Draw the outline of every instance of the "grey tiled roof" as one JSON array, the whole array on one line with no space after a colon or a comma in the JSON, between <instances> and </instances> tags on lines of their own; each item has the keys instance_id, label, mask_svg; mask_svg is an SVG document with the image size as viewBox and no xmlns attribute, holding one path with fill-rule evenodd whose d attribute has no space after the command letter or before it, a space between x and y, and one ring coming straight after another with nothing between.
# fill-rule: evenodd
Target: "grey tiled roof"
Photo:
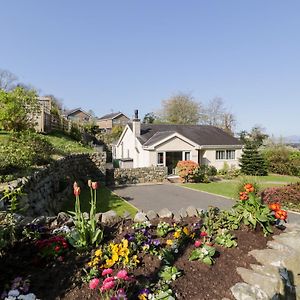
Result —
<instances>
[{"instance_id":1,"label":"grey tiled roof","mask_svg":"<svg viewBox=\"0 0 300 300\"><path fill-rule=\"evenodd\" d=\"M104 119L113 119L117 116L123 113L119 112L115 112L117 113L113 113L107 114L99 118L99 120Z\"/></svg>"},{"instance_id":2,"label":"grey tiled roof","mask_svg":"<svg viewBox=\"0 0 300 300\"><path fill-rule=\"evenodd\" d=\"M178 133L199 145L242 145L241 141L218 128L213 126L207 125L182 125L150 124L141 124L141 134L139 138L142 145L146 146L150 146L167 137L175 133ZM128 125L132 128L132 124Z\"/></svg>"}]
</instances>

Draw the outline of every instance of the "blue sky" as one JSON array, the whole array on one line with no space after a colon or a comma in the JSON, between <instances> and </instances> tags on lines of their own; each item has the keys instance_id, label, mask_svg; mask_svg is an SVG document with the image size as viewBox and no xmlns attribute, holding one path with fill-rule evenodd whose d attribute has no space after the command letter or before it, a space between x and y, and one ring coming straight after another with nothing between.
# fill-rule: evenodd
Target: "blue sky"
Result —
<instances>
[{"instance_id":1,"label":"blue sky","mask_svg":"<svg viewBox=\"0 0 300 300\"><path fill-rule=\"evenodd\" d=\"M250 129L257 124L265 127L268 133L278 136L300 135L300 17L300 0L256 0L209 0L182 1L172 0L124 0L120 1L62 0L41 1L37 0L0 0L1 7L0 16L1 33L0 50L0 68L9 70L17 75L20 81L30 84L39 89L41 94L52 94L63 99L64 105L70 108L81 107L86 110L92 109L98 116L114 111L121 111L131 117L135 108L139 109L141 117L148 112L158 110L163 100L180 91L191 93L195 98L204 103L215 97L221 97L237 119L237 131Z\"/></svg>"}]
</instances>

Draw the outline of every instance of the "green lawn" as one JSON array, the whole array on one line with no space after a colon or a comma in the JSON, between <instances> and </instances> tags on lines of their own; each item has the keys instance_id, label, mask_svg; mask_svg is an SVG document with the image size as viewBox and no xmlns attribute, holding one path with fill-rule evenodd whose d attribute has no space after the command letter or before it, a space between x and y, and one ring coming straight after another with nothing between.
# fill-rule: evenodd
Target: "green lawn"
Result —
<instances>
[{"instance_id":1,"label":"green lawn","mask_svg":"<svg viewBox=\"0 0 300 300\"><path fill-rule=\"evenodd\" d=\"M74 153L90 153L94 151L91 147L83 145L83 144L71 138L71 137L60 132L55 132L45 135L46 139L50 142L58 153L59 154L64 155Z\"/></svg>"},{"instance_id":2,"label":"green lawn","mask_svg":"<svg viewBox=\"0 0 300 300\"><path fill-rule=\"evenodd\" d=\"M222 181L218 182L204 183L198 183L184 184L184 186L194 189L220 195L231 198L236 198L237 193L236 188L238 182L238 178L234 180ZM299 177L286 176L276 175L268 175L270 176L257 177L251 176L247 176L250 180L254 180L259 183L259 186L263 189L270 187L280 186L289 183L300 181Z\"/></svg>"},{"instance_id":3,"label":"green lawn","mask_svg":"<svg viewBox=\"0 0 300 300\"><path fill-rule=\"evenodd\" d=\"M119 216L123 215L125 211L129 212L133 217L137 211L135 207L131 205L127 202L120 198L115 194L105 187L101 187L101 188L97 190L97 206L96 208L97 212L105 212L110 210L114 210ZM81 211L84 212L90 212L90 189L85 189L81 191L80 197ZM74 211L75 197L71 197L65 204L62 210L65 211Z\"/></svg>"}]
</instances>

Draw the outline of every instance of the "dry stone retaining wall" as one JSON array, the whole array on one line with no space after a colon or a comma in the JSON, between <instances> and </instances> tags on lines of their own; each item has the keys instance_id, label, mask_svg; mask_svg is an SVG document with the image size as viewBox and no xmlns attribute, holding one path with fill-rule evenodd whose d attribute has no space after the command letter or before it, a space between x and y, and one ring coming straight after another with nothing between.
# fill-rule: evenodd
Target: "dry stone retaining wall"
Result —
<instances>
[{"instance_id":1,"label":"dry stone retaining wall","mask_svg":"<svg viewBox=\"0 0 300 300\"><path fill-rule=\"evenodd\" d=\"M53 215L57 214L60 210L63 202L70 197L74 180L75 181L86 181L90 179L104 182L106 173L106 153L81 154L71 155L58 160L27 177L21 178L8 184L11 189L22 186L25 194L20 198L20 206L24 209L24 213L28 216ZM3 186L2 190L7 187Z\"/></svg>"},{"instance_id":2,"label":"dry stone retaining wall","mask_svg":"<svg viewBox=\"0 0 300 300\"><path fill-rule=\"evenodd\" d=\"M116 168L111 170L107 170L107 183L110 185L124 185L128 184L149 183L153 183L162 182L166 179L167 175L167 167L147 167L143 168Z\"/></svg>"}]
</instances>

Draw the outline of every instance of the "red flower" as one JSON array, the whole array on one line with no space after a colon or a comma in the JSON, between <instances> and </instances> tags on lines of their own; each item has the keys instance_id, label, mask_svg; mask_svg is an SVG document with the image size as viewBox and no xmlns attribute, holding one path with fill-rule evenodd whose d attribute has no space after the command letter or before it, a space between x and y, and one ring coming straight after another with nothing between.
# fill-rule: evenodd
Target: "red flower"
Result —
<instances>
[{"instance_id":1,"label":"red flower","mask_svg":"<svg viewBox=\"0 0 300 300\"><path fill-rule=\"evenodd\" d=\"M55 245L54 251L56 252L60 251L61 247L57 245L56 247Z\"/></svg>"},{"instance_id":2,"label":"red flower","mask_svg":"<svg viewBox=\"0 0 300 300\"><path fill-rule=\"evenodd\" d=\"M200 233L201 238L202 237L204 237L208 235L207 232L203 231Z\"/></svg>"},{"instance_id":3,"label":"red flower","mask_svg":"<svg viewBox=\"0 0 300 300\"><path fill-rule=\"evenodd\" d=\"M284 210L280 210L282 209L278 210L275 212L275 217L276 219L285 220L287 219L287 212Z\"/></svg>"},{"instance_id":4,"label":"red flower","mask_svg":"<svg viewBox=\"0 0 300 300\"><path fill-rule=\"evenodd\" d=\"M92 182L91 185L92 189L96 190L98 187L98 182Z\"/></svg>"},{"instance_id":5,"label":"red flower","mask_svg":"<svg viewBox=\"0 0 300 300\"><path fill-rule=\"evenodd\" d=\"M79 196L80 194L80 187L75 187L74 190L74 194L75 196Z\"/></svg>"}]
</instances>

